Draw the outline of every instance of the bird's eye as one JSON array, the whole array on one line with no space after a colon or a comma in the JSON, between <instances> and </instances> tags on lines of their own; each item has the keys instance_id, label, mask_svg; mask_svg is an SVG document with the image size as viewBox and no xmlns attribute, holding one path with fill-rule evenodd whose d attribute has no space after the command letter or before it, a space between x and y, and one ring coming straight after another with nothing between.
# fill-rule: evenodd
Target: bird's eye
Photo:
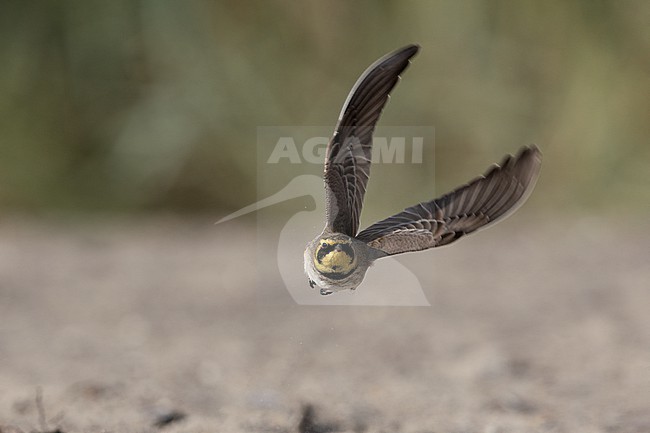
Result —
<instances>
[{"instance_id":1,"label":"bird's eye","mask_svg":"<svg viewBox=\"0 0 650 433\"><path fill-rule=\"evenodd\" d=\"M322 248L325 248L329 245L325 242L322 242L321 245Z\"/></svg>"}]
</instances>

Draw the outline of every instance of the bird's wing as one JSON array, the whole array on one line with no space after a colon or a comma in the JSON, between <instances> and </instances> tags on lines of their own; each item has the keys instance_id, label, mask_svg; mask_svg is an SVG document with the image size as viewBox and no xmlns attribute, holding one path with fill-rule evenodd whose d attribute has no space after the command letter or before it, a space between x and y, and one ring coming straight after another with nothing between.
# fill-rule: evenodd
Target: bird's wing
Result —
<instances>
[{"instance_id":1,"label":"bird's wing","mask_svg":"<svg viewBox=\"0 0 650 433\"><path fill-rule=\"evenodd\" d=\"M516 156L506 155L500 164L495 164L483 175L439 198L410 207L395 215L374 224L361 232L357 237L372 247L391 255L412 251L417 251L450 244L465 235L492 224L514 212L525 200L531 192L537 180L541 165L541 153L535 145L528 147L523 147Z\"/></svg>"},{"instance_id":2,"label":"bird's wing","mask_svg":"<svg viewBox=\"0 0 650 433\"><path fill-rule=\"evenodd\" d=\"M415 45L409 45L383 57L368 68L357 81L347 98L342 110L333 136L328 145L325 163L324 178L326 193L326 224L330 231L342 233L352 236L356 235L366 187L370 172L372 143L372 137L376 124L392 90L398 81L400 75L420 48Z\"/></svg>"}]
</instances>

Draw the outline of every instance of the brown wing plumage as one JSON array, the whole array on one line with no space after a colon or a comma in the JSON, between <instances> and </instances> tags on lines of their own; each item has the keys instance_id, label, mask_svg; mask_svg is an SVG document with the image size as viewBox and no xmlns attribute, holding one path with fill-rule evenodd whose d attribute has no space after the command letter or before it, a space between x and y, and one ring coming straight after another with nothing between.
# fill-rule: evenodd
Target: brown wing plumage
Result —
<instances>
[{"instance_id":1,"label":"brown wing plumage","mask_svg":"<svg viewBox=\"0 0 650 433\"><path fill-rule=\"evenodd\" d=\"M492 224L514 212L526 199L535 185L541 165L541 153L535 145L528 147L523 147L516 156L507 155L500 164L495 164L483 175L439 198L407 208L402 212L374 224L361 232L357 237L369 245L390 255L447 245L465 235Z\"/></svg>"},{"instance_id":2,"label":"brown wing plumage","mask_svg":"<svg viewBox=\"0 0 650 433\"><path fill-rule=\"evenodd\" d=\"M385 56L369 67L360 77L351 91L342 109L336 129L327 149L324 177L326 193L326 224L331 231L343 233L352 236L356 235L366 187L370 172L372 143L372 136L377 122L392 90L398 81L400 75L420 48L415 45L409 45Z\"/></svg>"}]
</instances>

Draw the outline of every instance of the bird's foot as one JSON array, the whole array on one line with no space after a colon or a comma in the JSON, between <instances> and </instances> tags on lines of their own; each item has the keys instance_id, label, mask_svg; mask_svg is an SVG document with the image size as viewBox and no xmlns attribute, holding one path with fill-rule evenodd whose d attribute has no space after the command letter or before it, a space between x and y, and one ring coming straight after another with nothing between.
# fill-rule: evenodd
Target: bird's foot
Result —
<instances>
[{"instance_id":1,"label":"bird's foot","mask_svg":"<svg viewBox=\"0 0 650 433\"><path fill-rule=\"evenodd\" d=\"M313 280L310 279L308 280L310 288L314 288L316 284Z\"/></svg>"},{"instance_id":2,"label":"bird's foot","mask_svg":"<svg viewBox=\"0 0 650 433\"><path fill-rule=\"evenodd\" d=\"M322 296L326 296L329 295L333 293L334 292L326 289L322 289L321 287L320 291L320 295Z\"/></svg>"}]
</instances>

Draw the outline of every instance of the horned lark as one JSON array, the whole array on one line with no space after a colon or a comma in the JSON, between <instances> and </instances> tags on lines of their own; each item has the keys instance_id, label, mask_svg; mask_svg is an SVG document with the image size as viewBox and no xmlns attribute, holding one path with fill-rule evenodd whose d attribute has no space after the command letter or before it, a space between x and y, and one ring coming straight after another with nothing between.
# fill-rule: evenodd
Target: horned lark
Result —
<instances>
[{"instance_id":1,"label":"horned lark","mask_svg":"<svg viewBox=\"0 0 650 433\"><path fill-rule=\"evenodd\" d=\"M535 185L541 166L541 153L535 145L522 147L516 156L508 155L498 164L494 164L482 175L438 198L414 205L359 232L359 220L371 166L372 137L376 124L393 88L419 48L415 45L409 45L383 57L369 67L356 82L343 106L334 134L327 147L324 171L326 198L326 223L322 233L309 243L304 253L304 268L312 288L317 285L322 296L344 290L354 290L362 282L369 267L375 260L383 257L448 245L465 235L493 224L515 211L526 199Z\"/></svg>"}]
</instances>

